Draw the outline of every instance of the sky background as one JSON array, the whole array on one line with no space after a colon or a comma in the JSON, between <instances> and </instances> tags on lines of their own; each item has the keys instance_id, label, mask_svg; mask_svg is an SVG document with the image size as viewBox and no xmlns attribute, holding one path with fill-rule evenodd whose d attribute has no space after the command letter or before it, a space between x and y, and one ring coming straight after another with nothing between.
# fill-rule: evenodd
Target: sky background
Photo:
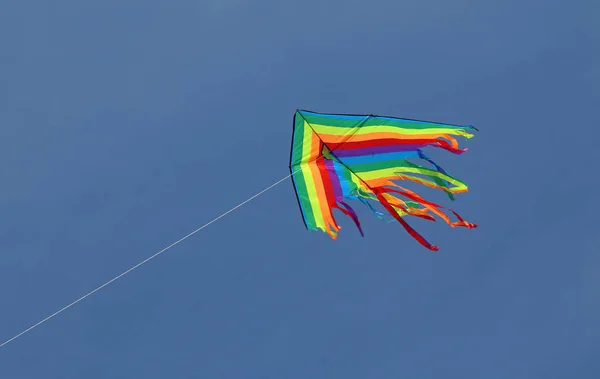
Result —
<instances>
[{"instance_id":1,"label":"sky background","mask_svg":"<svg viewBox=\"0 0 600 379\"><path fill-rule=\"evenodd\" d=\"M290 179L45 324L0 349L0 379L125 378L291 378L462 378L467 379L600 378L600 193L597 173L600 156L600 5L595 0L484 1L306 0L302 1L112 0L99 2L3 0L0 9L0 340L4 341L287 175L293 112L298 108L335 113L371 113L478 126L480 132L465 145L470 150L461 156L427 150L438 163L471 187L451 206L479 228L470 231L415 219L410 223L441 250L435 254L418 245L397 223L382 223L362 206L357 206L366 234L363 240L349 219L338 217L343 228L336 242L323 233L305 231ZM424 191L432 200L451 205L443 193Z\"/></svg>"}]
</instances>

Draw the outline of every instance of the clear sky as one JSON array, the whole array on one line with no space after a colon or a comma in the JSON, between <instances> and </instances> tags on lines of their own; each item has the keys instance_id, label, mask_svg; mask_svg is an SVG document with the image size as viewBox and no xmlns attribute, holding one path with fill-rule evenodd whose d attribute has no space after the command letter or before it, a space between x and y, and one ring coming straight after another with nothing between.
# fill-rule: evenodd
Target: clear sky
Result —
<instances>
[{"instance_id":1,"label":"clear sky","mask_svg":"<svg viewBox=\"0 0 600 379\"><path fill-rule=\"evenodd\" d=\"M289 173L288 164L293 112L298 108L337 113L371 113L478 126L480 130L463 156L428 151L445 168L471 187L451 206L480 227L472 231L412 220L412 225L442 250L435 254L421 247L396 223L385 224L357 205L367 238L362 239L348 218L339 218L343 228L338 241L304 228L291 181L287 181L163 255L0 350L0 379L134 378L301 378L428 378L435 379L600 378L600 243L598 161L600 157L600 5L594 0L465 1L423 0L242 1L190 0L29 1L5 0L0 5L0 340L7 339L186 234ZM450 206L443 193L424 192Z\"/></svg>"}]
</instances>

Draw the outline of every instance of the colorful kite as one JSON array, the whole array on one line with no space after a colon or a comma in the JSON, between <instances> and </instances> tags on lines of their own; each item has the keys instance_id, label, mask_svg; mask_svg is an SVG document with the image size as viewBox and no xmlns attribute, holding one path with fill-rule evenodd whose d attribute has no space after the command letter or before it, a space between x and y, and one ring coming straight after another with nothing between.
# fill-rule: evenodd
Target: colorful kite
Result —
<instances>
[{"instance_id":1,"label":"colorful kite","mask_svg":"<svg viewBox=\"0 0 600 379\"><path fill-rule=\"evenodd\" d=\"M420 243L431 250L438 251L438 247L432 245L407 224L403 217L409 215L435 221L431 213L437 215L453 227L460 226L474 229L477 225L465 221L462 217L452 210L426 200L416 193L401 186L393 181L407 180L445 191L453 201L453 194L467 192L467 185L450 175L425 155L421 149L427 146L442 148L456 154L462 154L466 149L460 150L454 136L473 137L469 132L477 129L472 126L462 126L371 115L353 115L325 114L299 110L295 112L290 164L290 169L298 201L306 227L310 230L322 230L335 239L340 228L333 215L333 209L337 209L352 219L363 236L363 232L356 213L345 200L359 200L367 206L380 218L386 217L384 213L375 209L368 201L373 200L380 204ZM432 169L410 162L410 158L423 160L431 163ZM442 210L447 210L454 214L458 220L453 222Z\"/></svg>"}]
</instances>

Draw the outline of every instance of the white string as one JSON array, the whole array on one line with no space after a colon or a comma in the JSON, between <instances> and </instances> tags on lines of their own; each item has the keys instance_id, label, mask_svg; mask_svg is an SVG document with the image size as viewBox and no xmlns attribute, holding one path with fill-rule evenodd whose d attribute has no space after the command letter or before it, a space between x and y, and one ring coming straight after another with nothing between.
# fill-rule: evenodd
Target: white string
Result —
<instances>
[{"instance_id":1,"label":"white string","mask_svg":"<svg viewBox=\"0 0 600 379\"><path fill-rule=\"evenodd\" d=\"M292 176L296 172L294 172L281 179L258 193L207 223L175 242L124 272L105 283L54 313L8 340L0 344L0 348L1 348L28 332L56 316L98 291L127 274L158 256L171 248L187 239L198 232L230 213L239 208L250 201L266 192L287 179Z\"/></svg>"}]
</instances>

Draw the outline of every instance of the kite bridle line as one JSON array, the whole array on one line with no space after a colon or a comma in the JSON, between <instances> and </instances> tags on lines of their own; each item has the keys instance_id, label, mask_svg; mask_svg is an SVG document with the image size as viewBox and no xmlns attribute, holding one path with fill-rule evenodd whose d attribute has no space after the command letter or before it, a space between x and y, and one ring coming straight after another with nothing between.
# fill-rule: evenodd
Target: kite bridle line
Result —
<instances>
[{"instance_id":1,"label":"kite bridle line","mask_svg":"<svg viewBox=\"0 0 600 379\"><path fill-rule=\"evenodd\" d=\"M151 256L122 273L81 297L74 301L47 317L11 338L0 344L0 348L1 348L37 327L53 318L78 303L97 292L105 287L136 269L192 236L208 226L232 212L286 180L301 170L299 169L291 173L264 189L212 220L168 246Z\"/></svg>"}]
</instances>

